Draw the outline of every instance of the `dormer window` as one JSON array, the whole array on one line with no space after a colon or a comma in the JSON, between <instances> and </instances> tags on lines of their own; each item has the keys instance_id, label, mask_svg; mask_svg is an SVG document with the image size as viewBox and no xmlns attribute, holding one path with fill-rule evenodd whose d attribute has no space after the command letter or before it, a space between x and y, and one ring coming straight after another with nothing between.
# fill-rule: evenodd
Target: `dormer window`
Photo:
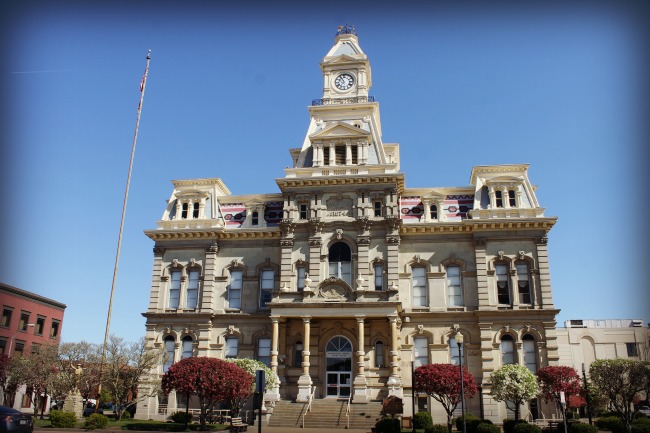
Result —
<instances>
[{"instance_id":1,"label":"dormer window","mask_svg":"<svg viewBox=\"0 0 650 433\"><path fill-rule=\"evenodd\" d=\"M358 147L354 145L352 146L351 147L351 155L352 159L351 163L355 165L358 163L358 156L357 158L358 152Z\"/></svg>"},{"instance_id":2,"label":"dormer window","mask_svg":"<svg viewBox=\"0 0 650 433\"><path fill-rule=\"evenodd\" d=\"M330 150L329 146L324 146L322 150L323 150L323 165L330 165Z\"/></svg>"},{"instance_id":3,"label":"dormer window","mask_svg":"<svg viewBox=\"0 0 650 433\"><path fill-rule=\"evenodd\" d=\"M194 202L193 205L193 211L192 215L194 219L200 218L199 217L199 204L198 202Z\"/></svg>"},{"instance_id":4,"label":"dormer window","mask_svg":"<svg viewBox=\"0 0 650 433\"><path fill-rule=\"evenodd\" d=\"M498 190L496 190L495 193L495 206L498 208L502 208L504 207L503 202L503 195L502 191Z\"/></svg>"},{"instance_id":5,"label":"dormer window","mask_svg":"<svg viewBox=\"0 0 650 433\"><path fill-rule=\"evenodd\" d=\"M189 205L188 203L183 203L182 206L181 218L183 219L187 219L188 215L188 211Z\"/></svg>"},{"instance_id":6,"label":"dormer window","mask_svg":"<svg viewBox=\"0 0 650 433\"><path fill-rule=\"evenodd\" d=\"M508 194L509 206L512 207L517 207L516 198L516 192L513 190L508 190Z\"/></svg>"},{"instance_id":7,"label":"dormer window","mask_svg":"<svg viewBox=\"0 0 650 433\"><path fill-rule=\"evenodd\" d=\"M345 165L346 163L346 147L343 145L339 145L335 146L335 161L336 165Z\"/></svg>"},{"instance_id":8,"label":"dormer window","mask_svg":"<svg viewBox=\"0 0 650 433\"><path fill-rule=\"evenodd\" d=\"M435 205L431 205L430 208L430 219L435 220L439 219L438 218L438 215L437 206Z\"/></svg>"},{"instance_id":9,"label":"dormer window","mask_svg":"<svg viewBox=\"0 0 650 433\"><path fill-rule=\"evenodd\" d=\"M252 225L258 225L259 221L259 213L256 211L252 213Z\"/></svg>"}]
</instances>

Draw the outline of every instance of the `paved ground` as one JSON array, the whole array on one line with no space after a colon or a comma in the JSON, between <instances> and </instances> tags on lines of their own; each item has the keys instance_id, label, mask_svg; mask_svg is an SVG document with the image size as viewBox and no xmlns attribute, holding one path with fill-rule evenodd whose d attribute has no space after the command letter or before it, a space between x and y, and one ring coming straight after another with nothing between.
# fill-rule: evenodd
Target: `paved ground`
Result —
<instances>
[{"instance_id":1,"label":"paved ground","mask_svg":"<svg viewBox=\"0 0 650 433\"><path fill-rule=\"evenodd\" d=\"M269 427L262 426L262 433L368 433L370 430L360 429L339 429L335 428L331 429L311 428L307 428ZM81 429L55 429L47 427L49 428L35 428L34 432L45 433L71 433L73 432L78 433L84 431ZM107 430L101 430L102 433L124 433L124 430L105 429ZM254 426L249 426L247 433L257 433L258 429ZM228 430L223 431L228 433ZM130 432L134 433L138 432Z\"/></svg>"}]
</instances>

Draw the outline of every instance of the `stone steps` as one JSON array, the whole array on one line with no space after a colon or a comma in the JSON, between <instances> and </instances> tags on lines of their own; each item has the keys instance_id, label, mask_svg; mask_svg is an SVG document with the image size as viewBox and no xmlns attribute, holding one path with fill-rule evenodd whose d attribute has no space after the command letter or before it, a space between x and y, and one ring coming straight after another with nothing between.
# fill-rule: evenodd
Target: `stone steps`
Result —
<instances>
[{"instance_id":1,"label":"stone steps","mask_svg":"<svg viewBox=\"0 0 650 433\"><path fill-rule=\"evenodd\" d=\"M348 427L348 419L346 415L347 400L325 399L319 399L312 402L311 411L306 414L304 422L304 428L339 428L343 429ZM280 401L276 404L268 426L277 427L299 428L303 426L303 413L306 409L306 403L295 403L287 401ZM349 429L370 429L381 416L382 404L378 402L372 402L365 404L350 404Z\"/></svg>"}]
</instances>

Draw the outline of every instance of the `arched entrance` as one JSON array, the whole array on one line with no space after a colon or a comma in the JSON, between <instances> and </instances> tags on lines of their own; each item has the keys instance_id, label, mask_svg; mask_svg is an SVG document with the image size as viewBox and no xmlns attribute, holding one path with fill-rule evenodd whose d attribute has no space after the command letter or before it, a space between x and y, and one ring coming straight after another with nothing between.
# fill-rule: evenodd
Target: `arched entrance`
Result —
<instances>
[{"instance_id":1,"label":"arched entrance","mask_svg":"<svg viewBox=\"0 0 650 433\"><path fill-rule=\"evenodd\" d=\"M335 336L327 342L326 351L326 397L341 397L346 398L350 396L352 383L352 344L346 337L340 336Z\"/></svg>"}]
</instances>

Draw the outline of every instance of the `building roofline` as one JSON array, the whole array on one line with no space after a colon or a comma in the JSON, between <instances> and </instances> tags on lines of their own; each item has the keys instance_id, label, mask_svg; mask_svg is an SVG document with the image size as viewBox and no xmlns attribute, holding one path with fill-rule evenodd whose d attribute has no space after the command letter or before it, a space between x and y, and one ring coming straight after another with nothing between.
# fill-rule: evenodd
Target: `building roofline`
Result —
<instances>
[{"instance_id":1,"label":"building roofline","mask_svg":"<svg viewBox=\"0 0 650 433\"><path fill-rule=\"evenodd\" d=\"M59 308L63 310L68 307L67 305L51 299L36 294L25 290L20 289L10 285L0 282L0 291L9 292L21 297L47 304L54 307Z\"/></svg>"}]
</instances>

